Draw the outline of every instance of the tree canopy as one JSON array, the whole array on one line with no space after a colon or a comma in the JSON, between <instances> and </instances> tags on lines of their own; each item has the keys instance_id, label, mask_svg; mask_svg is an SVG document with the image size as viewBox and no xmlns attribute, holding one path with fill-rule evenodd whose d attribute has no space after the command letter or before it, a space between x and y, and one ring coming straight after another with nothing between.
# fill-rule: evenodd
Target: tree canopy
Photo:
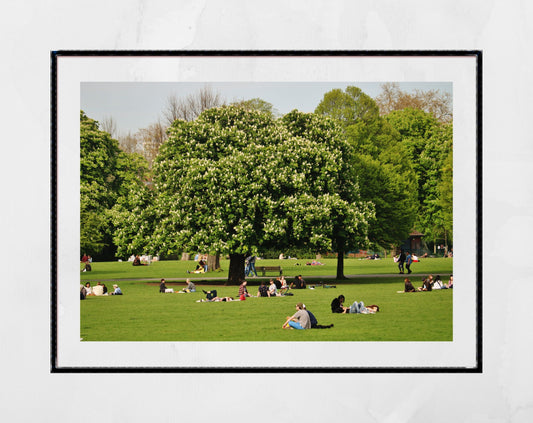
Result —
<instances>
[{"instance_id":1,"label":"tree canopy","mask_svg":"<svg viewBox=\"0 0 533 423\"><path fill-rule=\"evenodd\" d=\"M453 137L453 127L451 123L447 124L439 122L434 116L421 110L408 108L403 110L390 112L385 118L399 133L407 152L408 160L411 162L417 178L417 187L419 207L415 224L417 230L425 234L429 240L443 239L446 227L450 236L453 223L453 200L450 194L452 191L453 168L452 161Z\"/></svg>"},{"instance_id":2,"label":"tree canopy","mask_svg":"<svg viewBox=\"0 0 533 423\"><path fill-rule=\"evenodd\" d=\"M342 135L341 129L332 119L295 111L278 120L265 113L232 106L206 110L193 122L175 121L154 165L155 196L153 209L156 223L150 245L153 252L174 253L188 249L225 253L242 257L249 252L255 253L270 247L304 246L319 251L330 251L342 232L343 243L360 244L366 241L367 223L373 212L370 204L360 201L356 184L346 177L354 174L351 168L351 148ZM230 274L229 283L237 283L240 275Z\"/></svg>"},{"instance_id":3,"label":"tree canopy","mask_svg":"<svg viewBox=\"0 0 533 423\"><path fill-rule=\"evenodd\" d=\"M323 98L315 110L316 114L329 116L338 120L345 127L361 122L373 121L379 114L379 109L374 100L357 87L353 86L349 86L343 91L339 89L334 89L325 94Z\"/></svg>"},{"instance_id":4,"label":"tree canopy","mask_svg":"<svg viewBox=\"0 0 533 423\"><path fill-rule=\"evenodd\" d=\"M333 117L344 127L346 138L354 150L353 167L362 199L373 203L375 210L375 216L369 223L368 237L374 246L386 249L399 244L408 237L409 232L414 226L417 196L415 175L408 159L407 152L401 142L399 133L379 115L379 111L375 101L356 87L347 87L345 91L333 90L325 94L315 112Z\"/></svg>"},{"instance_id":5,"label":"tree canopy","mask_svg":"<svg viewBox=\"0 0 533 423\"><path fill-rule=\"evenodd\" d=\"M255 110L263 112L268 114L274 117L278 117L279 113L277 109L276 110L272 104L260 98L251 98L253 99L243 100L236 101L231 104L249 110Z\"/></svg>"}]
</instances>

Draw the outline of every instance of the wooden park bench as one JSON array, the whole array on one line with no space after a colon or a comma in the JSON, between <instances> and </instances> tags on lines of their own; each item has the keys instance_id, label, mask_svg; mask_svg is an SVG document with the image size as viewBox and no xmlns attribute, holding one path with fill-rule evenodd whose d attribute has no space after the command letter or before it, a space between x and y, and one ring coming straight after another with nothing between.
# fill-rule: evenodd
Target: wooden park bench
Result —
<instances>
[{"instance_id":1,"label":"wooden park bench","mask_svg":"<svg viewBox=\"0 0 533 423\"><path fill-rule=\"evenodd\" d=\"M265 276L265 273L268 272L272 272L274 271L279 272L280 277L282 274L282 270L281 266L256 266L256 270L262 272L262 276Z\"/></svg>"}]
</instances>

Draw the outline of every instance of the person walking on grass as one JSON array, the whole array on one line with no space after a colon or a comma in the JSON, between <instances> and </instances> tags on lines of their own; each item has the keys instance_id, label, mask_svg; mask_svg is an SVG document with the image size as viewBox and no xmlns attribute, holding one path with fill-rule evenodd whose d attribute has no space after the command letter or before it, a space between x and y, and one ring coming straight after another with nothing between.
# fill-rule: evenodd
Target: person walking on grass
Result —
<instances>
[{"instance_id":1,"label":"person walking on grass","mask_svg":"<svg viewBox=\"0 0 533 423\"><path fill-rule=\"evenodd\" d=\"M308 312L304 308L303 303L299 303L295 305L297 312L291 316L287 317L285 322L282 326L283 329L292 328L300 330L310 329L311 325L310 318Z\"/></svg>"},{"instance_id":2,"label":"person walking on grass","mask_svg":"<svg viewBox=\"0 0 533 423\"><path fill-rule=\"evenodd\" d=\"M413 260L412 256L409 251L407 253L405 261L405 266L408 272L408 274L412 273L411 269L410 268L411 263L412 265Z\"/></svg>"},{"instance_id":3,"label":"person walking on grass","mask_svg":"<svg viewBox=\"0 0 533 423\"><path fill-rule=\"evenodd\" d=\"M403 250L403 248L400 252L400 254L398 260L398 266L399 272L400 274L404 274L404 264L406 260L406 256Z\"/></svg>"},{"instance_id":4,"label":"person walking on grass","mask_svg":"<svg viewBox=\"0 0 533 423\"><path fill-rule=\"evenodd\" d=\"M249 276L252 275L255 277L257 277L258 276L256 271L255 264L256 260L256 256L252 255L247 258L248 266L248 271L247 275L245 272L245 276Z\"/></svg>"}]
</instances>

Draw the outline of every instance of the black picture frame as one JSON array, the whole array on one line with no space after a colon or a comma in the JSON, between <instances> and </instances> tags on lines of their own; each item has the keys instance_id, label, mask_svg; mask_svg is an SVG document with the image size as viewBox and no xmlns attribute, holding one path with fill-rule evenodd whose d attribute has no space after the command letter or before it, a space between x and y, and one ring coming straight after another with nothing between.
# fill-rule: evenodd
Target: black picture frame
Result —
<instances>
[{"instance_id":1,"label":"black picture frame","mask_svg":"<svg viewBox=\"0 0 533 423\"><path fill-rule=\"evenodd\" d=\"M350 51L346 50L320 51L305 50L301 51L247 50L242 51L224 50L209 51L203 50L172 51L144 50L119 51L111 50L60 50L51 52L51 155L50 159L51 167L51 274L50 355L51 373L296 373L300 372L311 373L483 373L482 267L482 159L482 52L477 50L437 50L433 51L399 50ZM476 263L474 264L476 277L476 315L475 319L476 355L476 365L471 367L336 367L329 368L317 367L284 367L280 368L244 367L152 367L148 366L130 367L91 367L87 368L64 366L57 363L60 353L58 349L58 267L57 259L58 249L58 187L58 79L62 77L58 72L58 61L67 58L126 57L214 57L216 56L239 57L335 57L341 59L345 57L388 57L399 58L422 57L472 58L476 65L475 86L476 120L476 202L475 206L476 222Z\"/></svg>"}]
</instances>

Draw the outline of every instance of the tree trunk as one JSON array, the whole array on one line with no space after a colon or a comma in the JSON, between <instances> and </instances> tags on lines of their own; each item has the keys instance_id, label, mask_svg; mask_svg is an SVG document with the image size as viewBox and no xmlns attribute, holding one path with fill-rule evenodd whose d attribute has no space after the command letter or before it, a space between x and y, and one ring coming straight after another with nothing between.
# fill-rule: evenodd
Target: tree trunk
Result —
<instances>
[{"instance_id":1,"label":"tree trunk","mask_svg":"<svg viewBox=\"0 0 533 423\"><path fill-rule=\"evenodd\" d=\"M230 254L230 260L228 278L226 285L239 285L244 278L244 272L245 254Z\"/></svg>"},{"instance_id":2,"label":"tree trunk","mask_svg":"<svg viewBox=\"0 0 533 423\"><path fill-rule=\"evenodd\" d=\"M344 275L344 251L339 251L337 257L337 274L336 279L339 280L343 279L347 279Z\"/></svg>"},{"instance_id":3,"label":"tree trunk","mask_svg":"<svg viewBox=\"0 0 533 423\"><path fill-rule=\"evenodd\" d=\"M219 269L220 267L220 256L218 253L215 255L208 255L207 258L208 271L213 271Z\"/></svg>"}]
</instances>

